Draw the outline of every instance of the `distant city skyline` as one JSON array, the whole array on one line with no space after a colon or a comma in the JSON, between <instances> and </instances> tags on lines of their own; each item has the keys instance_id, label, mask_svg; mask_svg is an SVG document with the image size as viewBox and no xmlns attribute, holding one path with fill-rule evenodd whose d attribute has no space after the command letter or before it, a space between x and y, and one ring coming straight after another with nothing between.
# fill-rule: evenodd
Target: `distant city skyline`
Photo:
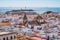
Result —
<instances>
[{"instance_id":1,"label":"distant city skyline","mask_svg":"<svg viewBox=\"0 0 60 40\"><path fill-rule=\"evenodd\" d=\"M60 7L60 0L0 0L0 7Z\"/></svg>"}]
</instances>

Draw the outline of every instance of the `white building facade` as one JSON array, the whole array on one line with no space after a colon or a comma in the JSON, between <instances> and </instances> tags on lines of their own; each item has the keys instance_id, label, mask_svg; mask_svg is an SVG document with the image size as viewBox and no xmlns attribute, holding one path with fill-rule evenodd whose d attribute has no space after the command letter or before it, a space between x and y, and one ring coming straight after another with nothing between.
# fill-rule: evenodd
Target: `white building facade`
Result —
<instances>
[{"instance_id":1,"label":"white building facade","mask_svg":"<svg viewBox=\"0 0 60 40\"><path fill-rule=\"evenodd\" d=\"M0 40L16 40L16 33L12 32L14 33L8 32L0 32Z\"/></svg>"}]
</instances>

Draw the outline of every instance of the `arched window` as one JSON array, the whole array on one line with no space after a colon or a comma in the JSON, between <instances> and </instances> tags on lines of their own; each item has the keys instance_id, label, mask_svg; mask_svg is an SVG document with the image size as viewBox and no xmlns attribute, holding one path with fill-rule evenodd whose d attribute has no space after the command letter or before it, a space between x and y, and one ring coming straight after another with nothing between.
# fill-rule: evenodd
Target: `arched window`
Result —
<instances>
[{"instance_id":1,"label":"arched window","mask_svg":"<svg viewBox=\"0 0 60 40\"><path fill-rule=\"evenodd\" d=\"M11 35L10 39L12 40L13 38Z\"/></svg>"},{"instance_id":2,"label":"arched window","mask_svg":"<svg viewBox=\"0 0 60 40\"><path fill-rule=\"evenodd\" d=\"M14 40L16 37L17 36L14 36Z\"/></svg>"},{"instance_id":3,"label":"arched window","mask_svg":"<svg viewBox=\"0 0 60 40\"><path fill-rule=\"evenodd\" d=\"M2 39L5 40L5 38Z\"/></svg>"},{"instance_id":4,"label":"arched window","mask_svg":"<svg viewBox=\"0 0 60 40\"><path fill-rule=\"evenodd\" d=\"M5 39L8 40L8 37Z\"/></svg>"}]
</instances>

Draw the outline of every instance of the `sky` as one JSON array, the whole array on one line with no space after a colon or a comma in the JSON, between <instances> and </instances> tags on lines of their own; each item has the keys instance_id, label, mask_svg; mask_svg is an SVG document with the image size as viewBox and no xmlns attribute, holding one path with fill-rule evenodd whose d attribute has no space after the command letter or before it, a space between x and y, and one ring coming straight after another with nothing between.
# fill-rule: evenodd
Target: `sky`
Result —
<instances>
[{"instance_id":1,"label":"sky","mask_svg":"<svg viewBox=\"0 0 60 40\"><path fill-rule=\"evenodd\" d=\"M60 7L60 0L0 0L0 7Z\"/></svg>"}]
</instances>

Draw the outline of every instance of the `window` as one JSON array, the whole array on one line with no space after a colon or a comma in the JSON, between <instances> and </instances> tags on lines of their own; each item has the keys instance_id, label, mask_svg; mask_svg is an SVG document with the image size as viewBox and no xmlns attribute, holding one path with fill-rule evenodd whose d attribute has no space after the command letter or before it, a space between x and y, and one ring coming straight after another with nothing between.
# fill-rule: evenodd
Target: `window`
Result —
<instances>
[{"instance_id":1,"label":"window","mask_svg":"<svg viewBox=\"0 0 60 40\"><path fill-rule=\"evenodd\" d=\"M8 40L8 37L5 39Z\"/></svg>"},{"instance_id":2,"label":"window","mask_svg":"<svg viewBox=\"0 0 60 40\"><path fill-rule=\"evenodd\" d=\"M17 36L14 36L14 40L16 37Z\"/></svg>"},{"instance_id":3,"label":"window","mask_svg":"<svg viewBox=\"0 0 60 40\"><path fill-rule=\"evenodd\" d=\"M13 39L12 36L9 38Z\"/></svg>"},{"instance_id":4,"label":"window","mask_svg":"<svg viewBox=\"0 0 60 40\"><path fill-rule=\"evenodd\" d=\"M36 29L41 30L43 28L38 28Z\"/></svg>"},{"instance_id":5,"label":"window","mask_svg":"<svg viewBox=\"0 0 60 40\"><path fill-rule=\"evenodd\" d=\"M31 26L31 30L32 29L35 27Z\"/></svg>"},{"instance_id":6,"label":"window","mask_svg":"<svg viewBox=\"0 0 60 40\"><path fill-rule=\"evenodd\" d=\"M14 27L16 27L15 25Z\"/></svg>"},{"instance_id":7,"label":"window","mask_svg":"<svg viewBox=\"0 0 60 40\"><path fill-rule=\"evenodd\" d=\"M2 39L5 40L5 38Z\"/></svg>"}]
</instances>

